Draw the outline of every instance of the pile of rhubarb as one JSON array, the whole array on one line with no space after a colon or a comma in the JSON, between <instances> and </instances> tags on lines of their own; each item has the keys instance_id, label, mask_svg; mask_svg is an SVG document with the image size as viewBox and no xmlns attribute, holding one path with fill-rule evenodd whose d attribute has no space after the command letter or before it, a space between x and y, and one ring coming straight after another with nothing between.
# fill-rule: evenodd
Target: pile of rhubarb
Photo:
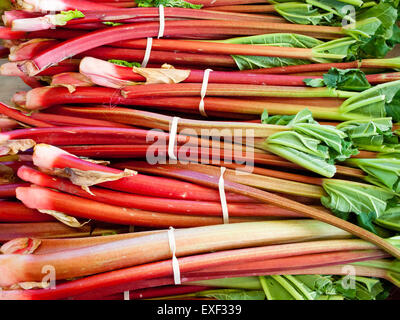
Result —
<instances>
[{"instance_id":1,"label":"pile of rhubarb","mask_svg":"<svg viewBox=\"0 0 400 320\"><path fill-rule=\"evenodd\" d=\"M32 299L119 300L133 299L356 300L395 299L400 287L400 123L400 60L391 51L400 40L397 1L327 0L310 1L210 0L17 0L0 2L4 26L0 26L0 55L10 60L0 66L1 76L18 77L32 89L14 94L11 101L0 102L0 300Z\"/></svg>"}]
</instances>

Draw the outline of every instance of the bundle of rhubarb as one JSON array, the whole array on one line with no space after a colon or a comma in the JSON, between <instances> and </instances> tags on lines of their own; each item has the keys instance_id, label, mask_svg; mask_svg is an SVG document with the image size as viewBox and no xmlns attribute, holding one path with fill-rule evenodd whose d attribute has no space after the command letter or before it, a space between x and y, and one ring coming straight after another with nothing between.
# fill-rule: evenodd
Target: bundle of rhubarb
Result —
<instances>
[{"instance_id":1,"label":"bundle of rhubarb","mask_svg":"<svg viewBox=\"0 0 400 320\"><path fill-rule=\"evenodd\" d=\"M400 146L398 138L400 131L400 58L386 56L400 40L397 1L330 0L264 3L259 0L156 0L17 0L1 2L4 26L0 27L1 54L10 60L0 66L1 76L19 77L31 89L14 93L11 100L0 104L0 300L26 299L125 300L129 299L368 300L395 298L400 286Z\"/></svg>"}]
</instances>

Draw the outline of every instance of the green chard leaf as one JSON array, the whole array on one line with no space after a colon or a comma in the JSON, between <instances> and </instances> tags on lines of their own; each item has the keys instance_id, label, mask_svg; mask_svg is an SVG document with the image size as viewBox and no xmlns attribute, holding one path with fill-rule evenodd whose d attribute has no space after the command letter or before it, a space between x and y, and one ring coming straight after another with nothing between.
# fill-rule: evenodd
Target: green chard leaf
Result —
<instances>
[{"instance_id":1,"label":"green chard leaf","mask_svg":"<svg viewBox=\"0 0 400 320\"><path fill-rule=\"evenodd\" d=\"M141 64L137 62L129 62L124 60L110 59L112 60L108 60L108 62L118 65L132 68L135 67L141 67Z\"/></svg>"},{"instance_id":2,"label":"green chard leaf","mask_svg":"<svg viewBox=\"0 0 400 320\"><path fill-rule=\"evenodd\" d=\"M330 179L325 179L323 183L323 187L327 194L328 195L321 198L321 203L326 207L336 212L338 211L344 213L354 213L358 215L363 215L373 213L379 218L387 209L388 201L395 198L395 194L392 192L376 186L346 180Z\"/></svg>"},{"instance_id":3,"label":"green chard leaf","mask_svg":"<svg viewBox=\"0 0 400 320\"><path fill-rule=\"evenodd\" d=\"M311 37L302 35L285 33L278 33L276 34L269 34L235 38L224 40L220 40L215 42L241 44L250 44L283 47L311 48L324 43L323 42ZM232 56L240 70L248 70L262 68L278 67L303 64L309 64L308 60L301 59L274 57L256 56L232 55Z\"/></svg>"},{"instance_id":4,"label":"green chard leaf","mask_svg":"<svg viewBox=\"0 0 400 320\"><path fill-rule=\"evenodd\" d=\"M135 0L135 1L138 5L138 7L160 7L158 6L162 5L165 7L174 7L185 8L198 9L202 8L203 5L198 5L182 0Z\"/></svg>"},{"instance_id":5,"label":"green chard leaf","mask_svg":"<svg viewBox=\"0 0 400 320\"><path fill-rule=\"evenodd\" d=\"M321 125L313 119L310 111L306 109L293 116L287 124L292 130L280 132L272 135L266 139L263 145L266 150L300 165L309 170L320 174L327 177L331 177L336 173L335 161L343 161L358 152L352 145L346 134L332 126ZM283 118L276 118L272 117L275 122L282 121ZM290 118L285 118L286 122ZM268 119L263 121L268 122Z\"/></svg>"}]
</instances>

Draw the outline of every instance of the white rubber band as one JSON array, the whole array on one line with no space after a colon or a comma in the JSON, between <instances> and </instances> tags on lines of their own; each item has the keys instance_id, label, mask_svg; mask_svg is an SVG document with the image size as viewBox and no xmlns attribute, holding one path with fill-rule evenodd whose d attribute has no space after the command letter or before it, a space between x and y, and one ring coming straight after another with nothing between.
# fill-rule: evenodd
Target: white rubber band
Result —
<instances>
[{"instance_id":1,"label":"white rubber band","mask_svg":"<svg viewBox=\"0 0 400 320\"><path fill-rule=\"evenodd\" d=\"M173 117L170 127L170 132L168 150L168 154L170 159L177 160L174 150L175 148L175 143L177 134L179 117Z\"/></svg>"},{"instance_id":2,"label":"white rubber band","mask_svg":"<svg viewBox=\"0 0 400 320\"><path fill-rule=\"evenodd\" d=\"M170 249L172 254L172 264L174 276L174 282L177 286L181 284L181 275L180 270L179 263L176 256L176 245L174 232L174 228L170 227L168 231L168 236Z\"/></svg>"},{"instance_id":3,"label":"white rubber band","mask_svg":"<svg viewBox=\"0 0 400 320\"><path fill-rule=\"evenodd\" d=\"M124 299L125 301L129 301L130 299L130 291L125 291L124 294Z\"/></svg>"},{"instance_id":4,"label":"white rubber band","mask_svg":"<svg viewBox=\"0 0 400 320\"><path fill-rule=\"evenodd\" d=\"M147 65L149 61L152 48L153 38L149 37L147 39L147 43L145 53L141 66L142 68L146 68Z\"/></svg>"},{"instance_id":5,"label":"white rubber band","mask_svg":"<svg viewBox=\"0 0 400 320\"><path fill-rule=\"evenodd\" d=\"M225 185L223 176L226 170L226 168L225 167L221 167L221 174L219 180L219 191L221 203L222 210L223 216L223 220L224 224L229 224L229 215L226 198L225 189Z\"/></svg>"},{"instance_id":6,"label":"white rubber band","mask_svg":"<svg viewBox=\"0 0 400 320\"><path fill-rule=\"evenodd\" d=\"M207 117L207 115L204 108L204 100L207 90L210 72L214 70L210 69L206 69L204 72L202 85L201 90L201 99L199 105L199 111L202 116Z\"/></svg>"},{"instance_id":7,"label":"white rubber band","mask_svg":"<svg viewBox=\"0 0 400 320\"><path fill-rule=\"evenodd\" d=\"M165 24L165 20L164 7L163 5L159 5L159 24L160 22L159 28L158 39L164 36Z\"/></svg>"}]
</instances>

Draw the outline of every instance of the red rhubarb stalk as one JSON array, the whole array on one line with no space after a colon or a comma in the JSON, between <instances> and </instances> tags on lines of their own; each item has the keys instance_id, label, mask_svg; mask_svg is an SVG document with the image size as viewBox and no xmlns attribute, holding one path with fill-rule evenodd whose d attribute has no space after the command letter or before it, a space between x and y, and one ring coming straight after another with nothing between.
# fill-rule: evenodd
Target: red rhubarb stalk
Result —
<instances>
[{"instance_id":1,"label":"red rhubarb stalk","mask_svg":"<svg viewBox=\"0 0 400 320\"><path fill-rule=\"evenodd\" d=\"M113 8L103 4L99 4L95 2L83 0L43 0L39 1L33 0L16 0L17 6L22 9L28 11L38 12L55 11L62 11L78 9L83 10L109 10Z\"/></svg>"},{"instance_id":2,"label":"red rhubarb stalk","mask_svg":"<svg viewBox=\"0 0 400 320\"><path fill-rule=\"evenodd\" d=\"M21 203L17 202L1 201L0 210L0 222L4 223L5 222L41 222L54 221L55 219L48 215L41 213L36 210L28 208ZM0 185L0 196L3 191ZM22 187L23 184L19 185Z\"/></svg>"},{"instance_id":3,"label":"red rhubarb stalk","mask_svg":"<svg viewBox=\"0 0 400 320\"><path fill-rule=\"evenodd\" d=\"M144 282L147 280L164 277L169 277L169 282L162 284L173 284L172 274L173 275L171 260L167 260L154 263L146 264L92 276L60 284L53 290L36 290L2 291L0 297L4 299L60 299L79 295L97 290L101 290L103 294L111 294L127 290L134 290L149 286ZM185 278L186 273L208 268L219 266L224 264L228 266L235 262L270 261L265 259L271 259L271 265L275 265L275 271L280 265L280 271L284 271L289 263L300 265L303 260L303 268L307 267L324 266L323 262L318 260L318 255L308 254L305 252L325 252L307 249L307 243L297 244L282 245L236 250L232 250L185 257L178 259L183 282L198 280ZM332 264L332 260L340 261L340 254L332 253L324 253L319 257L323 257ZM357 251L353 257L357 256L361 259L374 254L369 252L361 258ZM295 248L299 249L296 252L289 249L290 247ZM278 254L277 249L283 250ZM154 286L161 285L153 283Z\"/></svg>"},{"instance_id":4,"label":"red rhubarb stalk","mask_svg":"<svg viewBox=\"0 0 400 320\"><path fill-rule=\"evenodd\" d=\"M148 176L137 173L131 176L127 176L115 181L104 182L99 185L110 189L131 193L169 198L192 200L220 201L219 192L190 183L175 180L166 178ZM49 169L57 169L72 168L84 171L94 171L118 175L124 172L117 169L111 168L83 160L58 148L46 145L36 145L33 158L34 164L40 168ZM238 197L228 194L227 199L235 199L241 201L249 199L242 197Z\"/></svg>"},{"instance_id":5,"label":"red rhubarb stalk","mask_svg":"<svg viewBox=\"0 0 400 320\"><path fill-rule=\"evenodd\" d=\"M16 110L12 109L8 106L0 102L0 114L2 114L20 122L36 127L40 127L45 128L52 127L54 126L44 121L34 119L28 116L27 116L20 112Z\"/></svg>"},{"instance_id":6,"label":"red rhubarb stalk","mask_svg":"<svg viewBox=\"0 0 400 320\"><path fill-rule=\"evenodd\" d=\"M311 218L327 223L347 231L360 238L375 244L382 249L391 254L396 258L400 257L400 250L396 247L375 234L349 222L335 216L328 212L309 207L301 203L287 199L286 200L282 197L271 193L247 186L229 181L225 181L225 190L237 193L242 195L251 197L257 200L301 213L306 215ZM218 189L219 187L219 174L217 177L196 172L194 173L189 171L180 174L180 179L193 182L206 186Z\"/></svg>"},{"instance_id":7,"label":"red rhubarb stalk","mask_svg":"<svg viewBox=\"0 0 400 320\"><path fill-rule=\"evenodd\" d=\"M230 251L215 252L216 259L209 259L210 267L215 260L219 260L215 267L221 264L222 259L233 256L234 260L246 262L282 257L295 256L316 252L325 252L341 250L336 242L332 241L331 245L325 241L312 241L316 240L346 238L349 234L326 224L311 220L293 220L291 221L271 221L211 226L175 230L176 256L180 257L209 252L225 250ZM165 232L137 238L121 240L74 250L40 255L0 255L2 276L0 280L0 285L5 286L20 282L31 281L41 281L43 275L41 271L43 265L51 265L55 268L57 280L94 274L167 259L171 257L167 233ZM310 241L308 242L276 245L283 242L297 242L295 241ZM240 250L233 250L238 248L248 248ZM172 267L169 260L168 268ZM185 271L181 266L181 272ZM29 265L29 270L25 268Z\"/></svg>"},{"instance_id":8,"label":"red rhubarb stalk","mask_svg":"<svg viewBox=\"0 0 400 320\"><path fill-rule=\"evenodd\" d=\"M188 215L222 216L222 210L219 203L214 202L179 200L149 197L123 193L95 187L90 187L91 195L78 186L72 184L69 180L61 178L49 176L32 168L26 167L21 167L18 172L19 177L24 180L37 185L62 191L70 194L104 203L110 204L127 208L135 208L145 210ZM264 204L245 203L241 204L228 204L228 208L230 216L243 216L288 217L299 217L301 215Z\"/></svg>"},{"instance_id":9,"label":"red rhubarb stalk","mask_svg":"<svg viewBox=\"0 0 400 320\"><path fill-rule=\"evenodd\" d=\"M15 192L17 187L26 187L30 185L26 183L11 183L9 184L0 184L0 198L15 198L16 194ZM1 211L5 202L1 202L2 208L1 206ZM2 174L3 172L0 171ZM1 166L0 168L1 170Z\"/></svg>"},{"instance_id":10,"label":"red rhubarb stalk","mask_svg":"<svg viewBox=\"0 0 400 320\"><path fill-rule=\"evenodd\" d=\"M68 116L52 114L40 113L32 113L31 118L42 121L58 126L76 126L81 127L82 125L94 127L98 126L101 127L129 128L133 128L131 126L125 125L118 123L110 121L103 120L99 120L87 118L83 118Z\"/></svg>"},{"instance_id":11,"label":"red rhubarb stalk","mask_svg":"<svg viewBox=\"0 0 400 320\"><path fill-rule=\"evenodd\" d=\"M127 232L129 228L120 226L106 227L94 227L89 225L85 225L80 228L72 228L60 222L35 222L23 223L0 223L0 242L6 242L18 238L30 237L37 238L66 238L83 237L96 236L123 232Z\"/></svg>"},{"instance_id":12,"label":"red rhubarb stalk","mask_svg":"<svg viewBox=\"0 0 400 320\"><path fill-rule=\"evenodd\" d=\"M17 198L23 202L28 208L61 212L71 216L124 225L132 225L148 227L165 228L171 226L179 228L194 227L218 224L222 223L222 217L214 217L172 214L141 210L110 205L95 201L57 192L44 188L35 186L30 188L17 188L16 192ZM251 218L248 217L244 218L231 218L230 222L235 223L256 220Z\"/></svg>"},{"instance_id":13,"label":"red rhubarb stalk","mask_svg":"<svg viewBox=\"0 0 400 320\"><path fill-rule=\"evenodd\" d=\"M30 75L34 75L46 68L67 58L91 49L118 41L151 37L157 36L159 31L159 23L149 23L124 25L97 31L66 41L50 49L43 52L30 61L32 62L25 65L27 71ZM294 27L290 24L253 22L239 23L232 21L224 21L216 20L212 21L196 20L188 21L167 21L165 24L164 36L190 35L194 33L193 26L196 26L196 33L208 32L217 34L231 32L232 35L243 34L261 34L274 29L280 32L287 32ZM301 30L312 32L320 32L324 31L331 34L342 34L342 29L339 27L327 27L302 25ZM289 51L283 50L279 48L280 53ZM299 25L294 28L299 31Z\"/></svg>"},{"instance_id":14,"label":"red rhubarb stalk","mask_svg":"<svg viewBox=\"0 0 400 320\"><path fill-rule=\"evenodd\" d=\"M119 9L96 11L93 10L86 12L84 17L67 21L63 27L79 26L83 24L87 25L89 24L113 21L121 23L128 23L141 22L159 19L159 12L158 8L133 8L131 9ZM223 12L219 12L204 10L195 10L184 8L165 7L164 14L166 20L189 19L220 20L277 22L285 22L284 18L273 16L261 16L239 13ZM25 16L18 17L18 15L10 14L6 17L7 22L5 26L11 26L14 31L34 31L48 29L57 26L51 19L51 15L41 16L36 15L23 17ZM104 23L99 25L105 27Z\"/></svg>"}]
</instances>

